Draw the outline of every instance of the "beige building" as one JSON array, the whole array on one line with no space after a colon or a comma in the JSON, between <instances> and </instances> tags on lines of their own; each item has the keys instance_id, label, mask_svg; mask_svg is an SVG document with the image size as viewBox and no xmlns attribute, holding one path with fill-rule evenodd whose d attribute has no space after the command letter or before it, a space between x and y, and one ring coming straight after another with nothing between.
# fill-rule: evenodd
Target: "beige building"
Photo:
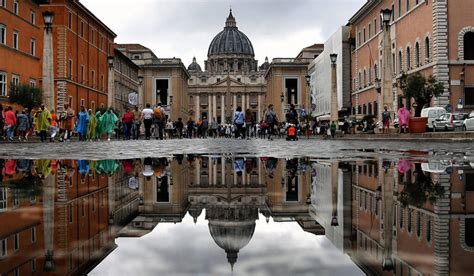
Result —
<instances>
[{"instance_id":1,"label":"beige building","mask_svg":"<svg viewBox=\"0 0 474 276\"><path fill-rule=\"evenodd\" d=\"M161 103L170 119L175 120L179 117L186 118L189 116L189 98L187 92L187 82L190 76L180 59L176 58L158 58L150 49L138 44L118 44L117 49L121 51L136 64L140 67L140 76L143 76L143 83L141 87L142 93L139 93L138 104L139 108L144 108L147 103L154 105Z\"/></svg>"},{"instance_id":2,"label":"beige building","mask_svg":"<svg viewBox=\"0 0 474 276\"><path fill-rule=\"evenodd\" d=\"M259 70L257 60L253 59L255 55L252 44L248 37L242 32L238 30L235 19L231 10L225 24L224 30L217 34L211 43L208 52L208 58L205 62L204 72L194 58L188 69L191 76L188 81L189 89L189 109L195 119L207 117L211 122L214 118L219 123L231 122L235 110L239 105L244 110L250 109L256 120L260 120L265 105L264 100L266 89L265 80L263 76L263 71Z\"/></svg>"}]
</instances>

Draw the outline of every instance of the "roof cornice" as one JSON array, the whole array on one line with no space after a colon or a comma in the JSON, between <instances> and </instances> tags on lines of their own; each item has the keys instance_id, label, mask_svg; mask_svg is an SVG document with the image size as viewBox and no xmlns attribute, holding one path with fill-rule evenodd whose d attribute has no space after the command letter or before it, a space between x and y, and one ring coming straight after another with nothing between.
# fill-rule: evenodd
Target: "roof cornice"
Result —
<instances>
[{"instance_id":1,"label":"roof cornice","mask_svg":"<svg viewBox=\"0 0 474 276\"><path fill-rule=\"evenodd\" d=\"M348 20L349 24L354 24L358 22L364 15L375 7L383 1L381 0L369 0Z\"/></svg>"}]
</instances>

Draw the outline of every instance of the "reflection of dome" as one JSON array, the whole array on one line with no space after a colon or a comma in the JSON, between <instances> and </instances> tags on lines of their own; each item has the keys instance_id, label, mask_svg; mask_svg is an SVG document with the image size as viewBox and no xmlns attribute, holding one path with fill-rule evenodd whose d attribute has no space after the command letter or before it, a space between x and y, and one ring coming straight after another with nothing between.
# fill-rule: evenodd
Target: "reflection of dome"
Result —
<instances>
[{"instance_id":1,"label":"reflection of dome","mask_svg":"<svg viewBox=\"0 0 474 276\"><path fill-rule=\"evenodd\" d=\"M208 57L215 55L230 55L234 54L243 55L248 55L254 58L254 52L252 44L248 37L242 32L238 30L235 19L232 14L232 9L226 21L225 29L218 34L217 34L210 44L208 52Z\"/></svg>"},{"instance_id":2,"label":"reflection of dome","mask_svg":"<svg viewBox=\"0 0 474 276\"><path fill-rule=\"evenodd\" d=\"M206 209L206 216L209 221L209 227L210 233L216 244L223 249L224 249L227 254L228 261L231 265L232 269L237 260L237 255L239 251L249 243L252 238L256 226L255 221L258 217L258 212L257 208L240 207L238 208L212 208Z\"/></svg>"},{"instance_id":3,"label":"reflection of dome","mask_svg":"<svg viewBox=\"0 0 474 276\"><path fill-rule=\"evenodd\" d=\"M188 67L188 71L198 71L198 72L202 71L200 65L196 62L196 58L194 56L193 61Z\"/></svg>"},{"instance_id":4,"label":"reflection of dome","mask_svg":"<svg viewBox=\"0 0 474 276\"><path fill-rule=\"evenodd\" d=\"M231 222L221 222L217 221L211 222L210 220L209 225L210 233L214 240L217 245L223 249L224 249L227 254L227 258L233 269L233 267L237 260L237 255L239 251L249 243L253 235L255 228L255 221Z\"/></svg>"},{"instance_id":5,"label":"reflection of dome","mask_svg":"<svg viewBox=\"0 0 474 276\"><path fill-rule=\"evenodd\" d=\"M189 212L189 216L190 214L193 218L194 223L198 222L197 221L197 218L201 215L202 211L202 209L198 208L190 208L188 212Z\"/></svg>"}]
</instances>

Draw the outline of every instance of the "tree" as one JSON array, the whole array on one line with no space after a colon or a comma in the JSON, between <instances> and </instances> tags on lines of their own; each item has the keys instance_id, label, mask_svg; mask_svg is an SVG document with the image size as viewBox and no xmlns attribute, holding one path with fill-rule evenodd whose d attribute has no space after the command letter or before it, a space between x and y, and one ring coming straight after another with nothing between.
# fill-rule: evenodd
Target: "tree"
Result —
<instances>
[{"instance_id":1,"label":"tree","mask_svg":"<svg viewBox=\"0 0 474 276\"><path fill-rule=\"evenodd\" d=\"M11 85L9 96L9 102L13 103L18 104L29 109L30 110L41 105L42 101L42 90L38 88L32 87L26 84L20 84L16 85Z\"/></svg>"},{"instance_id":2,"label":"tree","mask_svg":"<svg viewBox=\"0 0 474 276\"><path fill-rule=\"evenodd\" d=\"M430 104L432 98L440 96L444 91L444 85L442 82L438 82L435 77L431 75L427 78L418 72L410 75L403 73L400 79L400 86L403 91L404 95L408 100L413 98L416 104L415 107L415 117L420 117L422 109Z\"/></svg>"}]
</instances>

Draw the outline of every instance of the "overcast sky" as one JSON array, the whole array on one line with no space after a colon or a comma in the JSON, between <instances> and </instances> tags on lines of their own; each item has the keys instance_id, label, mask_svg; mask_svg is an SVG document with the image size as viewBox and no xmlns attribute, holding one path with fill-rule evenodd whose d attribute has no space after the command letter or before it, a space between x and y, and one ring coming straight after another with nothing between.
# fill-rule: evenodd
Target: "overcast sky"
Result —
<instances>
[{"instance_id":1,"label":"overcast sky","mask_svg":"<svg viewBox=\"0 0 474 276\"><path fill-rule=\"evenodd\" d=\"M151 49L159 57L174 57L181 58L186 67L192 61L192 57L196 56L198 62L203 67L203 62L206 58L209 45L215 35L222 31L231 5L239 29L247 35L252 43L260 65L267 55L271 59L277 57L295 57L302 48L317 43L322 43L341 26L346 24L348 20L367 0L133 0L79 0L110 28L117 34L116 43L139 43Z\"/></svg>"}]
</instances>

